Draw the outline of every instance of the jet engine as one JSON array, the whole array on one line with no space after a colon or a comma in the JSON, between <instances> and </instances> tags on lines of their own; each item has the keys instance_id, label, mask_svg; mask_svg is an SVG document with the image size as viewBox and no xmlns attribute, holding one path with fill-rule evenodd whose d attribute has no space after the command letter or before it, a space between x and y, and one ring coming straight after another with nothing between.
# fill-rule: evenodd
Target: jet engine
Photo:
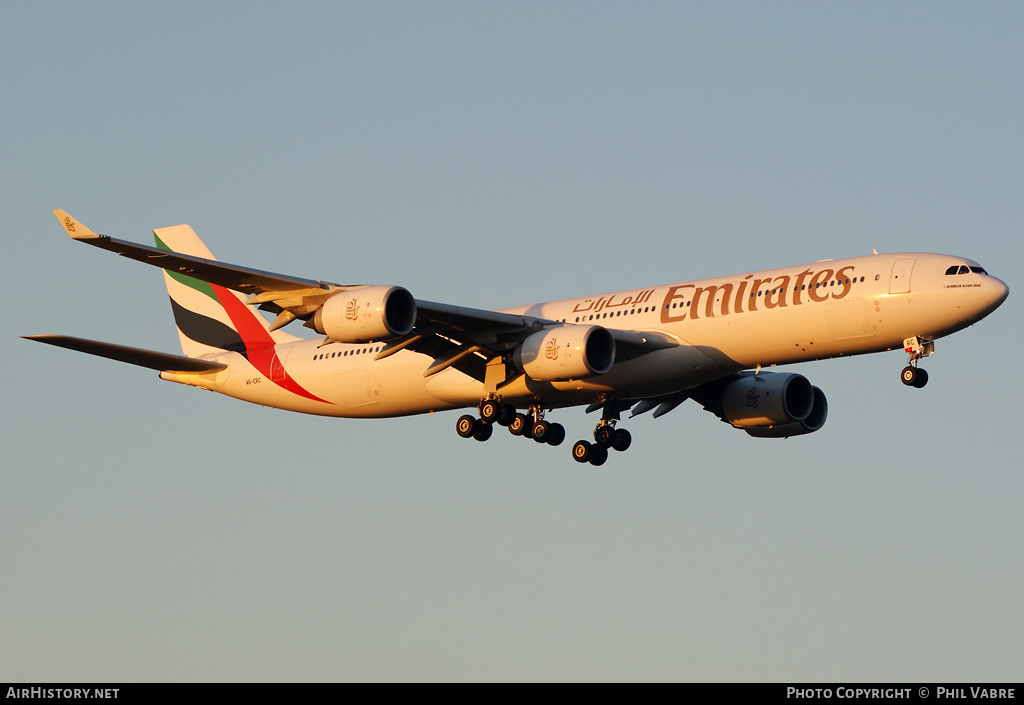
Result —
<instances>
[{"instance_id":1,"label":"jet engine","mask_svg":"<svg viewBox=\"0 0 1024 705\"><path fill-rule=\"evenodd\" d=\"M746 432L753 437L768 438L782 438L814 432L822 427L826 421L828 408L825 394L817 387L812 385L813 401L811 412L804 419L790 423L777 425L769 427L761 427L745 428Z\"/></svg>"},{"instance_id":2,"label":"jet engine","mask_svg":"<svg viewBox=\"0 0 1024 705\"><path fill-rule=\"evenodd\" d=\"M395 339L408 334L415 326L417 311L415 299L406 289L396 286L373 286L352 289L336 294L327 300L315 313L310 326L319 333L326 335L333 341L343 343L357 343Z\"/></svg>"},{"instance_id":3,"label":"jet engine","mask_svg":"<svg viewBox=\"0 0 1024 705\"><path fill-rule=\"evenodd\" d=\"M513 363L534 380L551 382L585 378L606 373L611 369L615 359L615 341L607 329L599 326L564 325L551 328L533 334L525 339L513 354Z\"/></svg>"},{"instance_id":4,"label":"jet engine","mask_svg":"<svg viewBox=\"0 0 1024 705\"><path fill-rule=\"evenodd\" d=\"M744 429L750 436L766 438L781 438L809 433L821 429L827 417L827 401L824 393L801 375L790 373L763 373L757 374L746 372L727 384L718 396L705 403L705 407L735 427Z\"/></svg>"}]
</instances>

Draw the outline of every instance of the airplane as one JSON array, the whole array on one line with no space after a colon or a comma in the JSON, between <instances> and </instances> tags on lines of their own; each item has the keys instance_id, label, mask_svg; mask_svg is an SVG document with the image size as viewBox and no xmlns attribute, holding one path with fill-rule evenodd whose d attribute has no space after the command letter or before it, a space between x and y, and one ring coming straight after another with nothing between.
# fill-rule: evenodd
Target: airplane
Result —
<instances>
[{"instance_id":1,"label":"airplane","mask_svg":"<svg viewBox=\"0 0 1024 705\"><path fill-rule=\"evenodd\" d=\"M723 421L757 438L783 438L815 432L825 424L828 408L826 395L799 373L763 371L766 367L903 348L910 358L900 377L905 385L921 389L929 379L918 361L934 352L934 340L973 325L999 307L1008 295L1008 286L970 259L918 252L871 255L628 290L491 311L415 299L407 289L393 285L340 284L285 275L219 262L188 224L155 229L153 247L98 235L62 210L53 211L72 239L163 269L183 356L61 335L24 336L29 339L156 370L161 378L269 407L325 416L376 418L475 408L478 413L459 416L455 428L460 437L488 441L496 425L507 427L512 434L556 447L566 439L563 425L546 420L548 411L587 404L587 412L602 411L591 441L579 440L571 449L575 461L601 466L613 451L626 451L633 439L618 423L623 413L665 415L690 398ZM281 329L299 319L319 336L300 338Z\"/></svg>"}]
</instances>

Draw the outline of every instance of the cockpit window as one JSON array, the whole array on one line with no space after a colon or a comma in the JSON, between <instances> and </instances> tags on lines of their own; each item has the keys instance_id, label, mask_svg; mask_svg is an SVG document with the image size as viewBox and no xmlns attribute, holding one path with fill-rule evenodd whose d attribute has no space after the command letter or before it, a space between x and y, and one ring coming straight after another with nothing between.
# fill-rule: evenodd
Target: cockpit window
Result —
<instances>
[{"instance_id":1,"label":"cockpit window","mask_svg":"<svg viewBox=\"0 0 1024 705\"><path fill-rule=\"evenodd\" d=\"M983 274L987 275L987 273L982 267L978 266L956 265L952 265L945 271L945 275L960 275L967 274L972 272L976 274Z\"/></svg>"}]
</instances>

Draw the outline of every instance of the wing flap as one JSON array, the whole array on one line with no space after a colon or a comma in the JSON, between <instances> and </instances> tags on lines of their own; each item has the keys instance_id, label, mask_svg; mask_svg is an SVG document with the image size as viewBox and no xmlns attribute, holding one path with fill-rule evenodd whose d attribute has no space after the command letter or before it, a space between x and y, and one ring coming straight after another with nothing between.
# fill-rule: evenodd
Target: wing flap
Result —
<instances>
[{"instance_id":1,"label":"wing flap","mask_svg":"<svg viewBox=\"0 0 1024 705\"><path fill-rule=\"evenodd\" d=\"M513 314L463 307L416 299L418 325L422 322L431 322L467 332L500 328L519 330L530 327L534 324L540 322L541 319Z\"/></svg>"}]
</instances>

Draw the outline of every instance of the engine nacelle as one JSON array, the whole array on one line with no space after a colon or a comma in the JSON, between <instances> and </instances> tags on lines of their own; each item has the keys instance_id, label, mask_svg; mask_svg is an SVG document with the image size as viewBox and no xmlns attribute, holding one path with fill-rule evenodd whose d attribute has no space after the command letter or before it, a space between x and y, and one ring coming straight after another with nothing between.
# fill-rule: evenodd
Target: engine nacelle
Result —
<instances>
[{"instance_id":1,"label":"engine nacelle","mask_svg":"<svg viewBox=\"0 0 1024 705\"><path fill-rule=\"evenodd\" d=\"M763 428L803 421L811 415L815 404L815 394L809 381L803 375L788 373L767 373L755 374L745 373L736 380L728 384L723 391L720 402L720 416L737 428Z\"/></svg>"},{"instance_id":2,"label":"engine nacelle","mask_svg":"<svg viewBox=\"0 0 1024 705\"><path fill-rule=\"evenodd\" d=\"M535 333L525 339L513 356L515 365L534 380L551 382L585 378L606 373L612 368L615 358L615 341L607 329L599 326L563 325Z\"/></svg>"},{"instance_id":3,"label":"engine nacelle","mask_svg":"<svg viewBox=\"0 0 1024 705\"><path fill-rule=\"evenodd\" d=\"M359 343L394 339L408 334L415 325L417 310L415 300L406 289L396 286L373 286L358 288L339 293L328 299L315 313L311 322L314 330L329 337L332 341L344 343Z\"/></svg>"},{"instance_id":4,"label":"engine nacelle","mask_svg":"<svg viewBox=\"0 0 1024 705\"><path fill-rule=\"evenodd\" d=\"M804 419L790 423L777 425L770 427L756 427L743 429L751 436L762 438L784 438L813 432L821 428L826 421L828 408L827 400L823 392L816 386L811 388L813 393L813 403L811 411Z\"/></svg>"}]
</instances>

